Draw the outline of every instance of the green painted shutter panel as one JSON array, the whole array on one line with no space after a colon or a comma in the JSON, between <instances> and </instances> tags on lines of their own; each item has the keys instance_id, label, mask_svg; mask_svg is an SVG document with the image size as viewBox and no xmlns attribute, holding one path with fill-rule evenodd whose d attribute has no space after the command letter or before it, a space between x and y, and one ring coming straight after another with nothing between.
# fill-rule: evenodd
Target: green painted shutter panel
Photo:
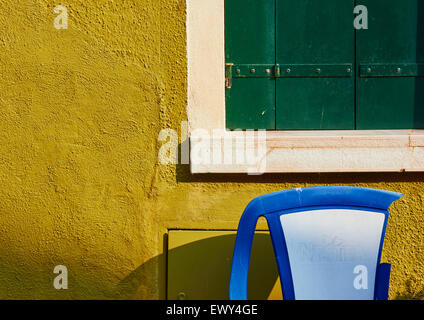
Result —
<instances>
[{"instance_id":1,"label":"green painted shutter panel","mask_svg":"<svg viewBox=\"0 0 424 320\"><path fill-rule=\"evenodd\" d=\"M276 81L276 127L281 130L340 129L354 129L355 125L354 83L355 71L354 65L355 43L353 23L353 16L354 0L276 0L276 44L276 59L281 71Z\"/></svg>"},{"instance_id":2,"label":"green painted shutter panel","mask_svg":"<svg viewBox=\"0 0 424 320\"><path fill-rule=\"evenodd\" d=\"M360 3L368 7L369 19L368 29L357 30L357 45L356 50L359 76L357 78L357 129L424 129L424 0L364 0Z\"/></svg>"},{"instance_id":3,"label":"green painted shutter panel","mask_svg":"<svg viewBox=\"0 0 424 320\"><path fill-rule=\"evenodd\" d=\"M275 129L275 81L273 77L275 61L275 0L225 0L225 49L226 63L234 64L227 68L227 73L231 75L231 88L226 88L226 127L231 130L238 129Z\"/></svg>"}]
</instances>

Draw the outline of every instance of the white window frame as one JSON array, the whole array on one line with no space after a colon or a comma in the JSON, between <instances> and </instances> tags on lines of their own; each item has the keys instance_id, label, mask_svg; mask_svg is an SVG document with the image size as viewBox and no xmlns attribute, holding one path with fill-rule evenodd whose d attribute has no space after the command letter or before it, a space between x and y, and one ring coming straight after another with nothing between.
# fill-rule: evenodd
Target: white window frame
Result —
<instances>
[{"instance_id":1,"label":"white window frame","mask_svg":"<svg viewBox=\"0 0 424 320\"><path fill-rule=\"evenodd\" d=\"M318 131L267 131L266 136L266 153L255 165L257 173L316 172L383 172L424 171L424 130L368 130ZM212 131L218 129L225 130L225 67L224 0L187 0L187 59L188 63L187 110L189 127L188 131L191 143L191 154L197 142L209 139L210 153L212 153ZM191 161L191 173L254 173L251 165L202 163L198 161ZM228 131L224 135L237 136L239 132ZM241 146L235 145L232 152Z\"/></svg>"}]
</instances>

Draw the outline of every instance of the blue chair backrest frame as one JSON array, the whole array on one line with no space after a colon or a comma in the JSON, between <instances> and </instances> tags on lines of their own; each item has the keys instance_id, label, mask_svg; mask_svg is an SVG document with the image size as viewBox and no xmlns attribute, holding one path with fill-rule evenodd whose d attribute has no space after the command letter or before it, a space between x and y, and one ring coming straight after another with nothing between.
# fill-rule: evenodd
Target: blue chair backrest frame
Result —
<instances>
[{"instance_id":1,"label":"blue chair backrest frame","mask_svg":"<svg viewBox=\"0 0 424 320\"><path fill-rule=\"evenodd\" d=\"M384 222L378 254L374 292L374 300L387 300L390 276L390 264L380 263L382 250L389 213L388 209L392 203L403 196L399 193L366 188L334 186L336 187L311 187L286 190L265 195L252 200L246 208L240 220L235 246L232 265L229 294L231 300L247 300L248 271L252 244L257 222L260 217L265 217L268 223L277 263L281 283L283 298L287 300L296 300L295 292L287 247L280 217L285 214L302 211L309 211L323 209L341 209L364 210L373 212L384 213Z\"/></svg>"}]
</instances>

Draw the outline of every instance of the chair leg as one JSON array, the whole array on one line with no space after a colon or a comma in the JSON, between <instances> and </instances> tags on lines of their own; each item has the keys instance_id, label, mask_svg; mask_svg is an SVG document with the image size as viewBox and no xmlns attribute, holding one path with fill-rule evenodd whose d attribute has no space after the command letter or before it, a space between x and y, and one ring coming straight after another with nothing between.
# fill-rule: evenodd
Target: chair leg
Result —
<instances>
[{"instance_id":1,"label":"chair leg","mask_svg":"<svg viewBox=\"0 0 424 320\"><path fill-rule=\"evenodd\" d=\"M391 264L387 263L382 263L377 266L376 278L375 289L375 300L388 300L389 288L390 276L391 268Z\"/></svg>"}]
</instances>

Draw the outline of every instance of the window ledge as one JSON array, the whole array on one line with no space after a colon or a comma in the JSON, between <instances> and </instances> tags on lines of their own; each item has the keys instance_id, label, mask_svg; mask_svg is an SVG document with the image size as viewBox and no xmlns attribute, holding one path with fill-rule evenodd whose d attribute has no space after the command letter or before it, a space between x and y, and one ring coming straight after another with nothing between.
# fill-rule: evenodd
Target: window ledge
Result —
<instances>
[{"instance_id":1,"label":"window ledge","mask_svg":"<svg viewBox=\"0 0 424 320\"><path fill-rule=\"evenodd\" d=\"M228 146L214 149L216 142L226 137L235 141L236 137L241 137L243 132L228 132L222 135L191 135L191 150L196 152L196 143L202 142L204 152L209 152L208 161L197 161L192 157L191 168L191 173L248 173L252 174L269 173L296 173L319 172L391 172L424 171L424 130L396 130L392 131L309 131L287 132L283 131L267 132L265 140L260 141L261 138L257 132L252 134L254 143L252 152L254 161L241 161L238 165L236 160L225 165L223 158L229 155L233 158L235 154L246 154L246 143L234 143ZM262 150L258 147L258 143L264 144ZM220 154L216 155L216 149Z\"/></svg>"}]
</instances>

